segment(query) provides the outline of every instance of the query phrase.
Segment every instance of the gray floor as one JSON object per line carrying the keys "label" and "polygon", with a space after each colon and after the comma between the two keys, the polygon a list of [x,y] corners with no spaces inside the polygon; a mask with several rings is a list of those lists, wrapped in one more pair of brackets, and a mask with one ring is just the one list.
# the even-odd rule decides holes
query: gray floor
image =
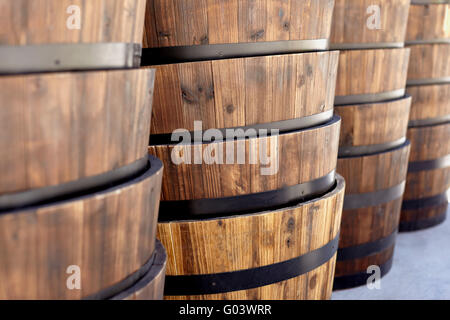
{"label": "gray floor", "polygon": [[424,231],[409,233],[403,233],[398,236],[393,268],[381,281],[381,290],[369,290],[366,286],[353,289],[334,292],[332,300],[426,300],[430,299],[435,300],[446,300],[450,299],[450,211],[449,217],[445,223],[437,227]]}

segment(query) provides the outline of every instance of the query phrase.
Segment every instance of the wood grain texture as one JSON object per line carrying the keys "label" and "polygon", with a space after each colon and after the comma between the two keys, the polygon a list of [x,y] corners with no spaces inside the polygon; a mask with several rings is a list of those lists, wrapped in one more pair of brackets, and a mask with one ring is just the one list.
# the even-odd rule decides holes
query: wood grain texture
{"label": "wood grain texture", "polygon": [[339,62],[336,90],[336,96],[342,96],[388,92],[405,88],[406,82],[409,58],[409,49],[380,49],[378,50],[361,50],[341,51]]}
{"label": "wood grain texture", "polygon": [[450,53],[450,44],[425,44],[423,45],[414,45],[409,47],[411,50],[411,54],[408,75],[408,80],[428,79],[432,79],[444,77],[450,77],[450,65],[449,61]]}
{"label": "wood grain texture", "polygon": [[[37,0],[31,1],[27,0],[0,0],[0,19],[1,23],[0,34],[0,45],[33,45],[59,43],[92,43],[109,42],[142,43],[146,1],[142,0]],[[69,29],[66,24],[68,19],[75,12],[67,13],[68,8],[73,5],[78,6],[80,10],[81,24],[80,29]]]}
{"label": "wood grain texture", "polygon": [[329,39],[334,0],[313,0],[309,1],[297,0],[147,0],[146,27],[144,43],[144,47],[151,47],[186,46],[212,44],[247,43],[266,41],[301,40],[312,39]]}
{"label": "wood grain texture", "polygon": [[335,108],[335,113],[342,118],[340,141],[340,147],[367,146],[372,145],[383,144],[396,141],[402,138],[406,137],[409,117],[408,117],[411,104],[411,97],[391,101],[371,104],[352,105],[340,106]]}
{"label": "wood grain texture", "polygon": [[[200,144],[170,145],[151,146],[148,151],[162,160],[165,166],[162,193],[162,200],[186,200],[229,197],[275,190],[288,186],[292,186],[317,179],[331,173],[336,167],[340,124],[340,120],[331,122],[323,126],[265,138],[252,138],[244,140]],[[278,171],[271,175],[261,175],[261,168],[271,167],[260,162],[260,152],[267,156],[274,169],[278,161]],[[219,165],[213,156],[223,154],[223,159],[226,159],[227,151],[231,146],[235,151],[229,155],[231,159],[235,159],[234,164],[226,164],[225,160]],[[191,159],[191,164],[184,163],[177,165],[172,161],[172,155],[178,156],[186,160]],[[195,156],[205,155],[203,158],[212,164],[194,164]],[[245,157],[244,165],[237,162],[237,150],[241,150]],[[254,164],[250,164],[250,157],[251,153],[257,158]]]}
{"label": "wood grain texture", "polygon": [[409,18],[406,36],[406,41],[411,41],[418,40],[427,41],[439,39],[450,39],[450,4],[431,4],[429,5],[411,5],[409,13]]}
{"label": "wood grain texture", "polygon": [[[339,176],[337,187],[331,192],[321,198],[292,207],[249,215],[198,221],[176,221],[169,223],[159,223],[158,228],[158,236],[168,250],[168,264],[167,275],[181,275],[210,274],[242,270],[270,265],[292,259],[322,247],[336,237],[339,231],[344,189],[344,180]],[[233,299],[243,300],[247,299],[258,300],[309,299],[330,299],[334,272],[335,256],[329,262],[306,274],[289,280],[259,288],[215,295],[166,297],[166,299],[185,299],[189,300],[208,299],[216,300]]]}
{"label": "wood grain texture", "polygon": [[[408,12],[410,5],[410,0],[398,0],[394,1],[388,0],[336,0],[331,31],[331,43],[337,44],[348,43],[404,43],[406,30],[408,19]],[[367,12],[370,6],[379,6],[380,10],[380,29],[371,29],[367,26],[370,21],[370,17],[374,15],[373,11]]]}
{"label": "wood grain texture", "polygon": [[[0,299],[80,299],[97,293],[114,285],[142,267],[153,254],[159,204],[162,169],[155,166],[154,171],[119,186],[98,193],[64,201],[0,215],[0,239],[1,243],[0,258],[1,262],[0,267]],[[66,273],[67,268],[74,265],[80,267],[81,277],[81,290],[70,290],[65,286],[70,275]]]}
{"label": "wood grain texture", "polygon": [[11,193],[69,182],[83,178],[102,174],[129,164],[145,157],[147,152],[154,78],[154,70],[131,70],[125,71],[63,73],[0,77],[0,121],[1,125],[0,148],[4,151],[0,160],[0,171],[2,175],[0,182],[0,194]]}
{"label": "wood grain texture", "polygon": [[338,51],[272,56],[165,65],[156,67],[155,95],[152,116],[152,134],[171,133],[178,128],[184,128],[190,131],[194,131],[194,121],[202,121],[204,130],[212,128],[229,128],[294,119],[317,114],[331,110],[333,107],[338,58]]}
{"label": "wood grain texture", "polygon": [[450,84],[444,84],[441,85],[411,86],[407,87],[407,91],[412,97],[412,103],[411,107],[410,120],[413,121],[431,119],[436,119],[450,115]]}
{"label": "wood grain texture", "polygon": [[[337,171],[347,180],[346,195],[370,193],[387,189],[397,186],[406,180],[410,147],[407,145],[395,150],[362,157],[339,159]],[[397,230],[400,218],[402,199],[400,198],[389,202],[375,206],[343,211],[341,229],[340,248],[346,248],[372,242],[387,237]],[[336,276],[351,275],[367,271],[367,267],[371,265],[383,265],[392,255],[393,247],[386,250],[381,254],[356,259],[337,262],[337,269]]]}

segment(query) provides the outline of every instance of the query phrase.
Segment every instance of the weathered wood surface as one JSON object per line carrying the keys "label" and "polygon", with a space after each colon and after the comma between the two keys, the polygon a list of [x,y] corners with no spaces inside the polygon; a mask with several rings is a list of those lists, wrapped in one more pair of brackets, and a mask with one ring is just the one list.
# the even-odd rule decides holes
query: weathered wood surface
{"label": "weathered wood surface", "polygon": [[154,76],[154,70],[120,71],[66,73],[0,77],[0,121],[1,125],[0,148],[3,152],[0,158],[0,194],[11,193],[43,187],[57,185],[105,173],[129,164],[146,156],[150,123]]}
{"label": "weathered wood surface", "polygon": [[433,44],[413,45],[409,47],[411,50],[411,54],[408,75],[408,81],[424,79],[435,79],[447,77],[450,77],[450,65],[449,61],[450,53],[450,43],[448,44]]}
{"label": "weathered wood surface", "polygon": [[[210,274],[236,271],[266,266],[295,258],[324,246],[337,236],[339,232],[344,190],[344,180],[338,176],[337,188],[320,198],[292,207],[249,215],[228,217],[208,220],[192,221],[176,221],[158,224],[158,236],[168,250],[168,260],[167,275],[187,275]],[[208,299],[218,300],[231,299],[281,300],[286,299],[330,299],[331,295],[335,261],[335,256],[330,261],[308,273],[289,280],[258,288],[212,295],[192,296],[166,296],[166,299],[185,299],[189,300]]]}
{"label": "weathered wood surface", "polygon": [[411,86],[407,87],[407,91],[412,97],[412,103],[410,117],[411,121],[427,120],[434,119],[438,121],[439,118],[443,120],[450,115],[450,84],[443,84],[441,85]]}
{"label": "weathered wood surface", "polygon": [[450,40],[450,4],[431,4],[427,5],[411,5],[409,13],[409,18],[406,37],[406,41],[429,41],[446,39]]}

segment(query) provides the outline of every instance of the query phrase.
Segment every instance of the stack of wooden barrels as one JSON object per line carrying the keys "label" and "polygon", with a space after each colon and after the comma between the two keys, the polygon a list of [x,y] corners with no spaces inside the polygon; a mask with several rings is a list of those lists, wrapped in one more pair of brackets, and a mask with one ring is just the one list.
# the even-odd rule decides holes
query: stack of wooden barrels
{"label": "stack of wooden barrels", "polygon": [[392,264],[406,178],[410,145],[406,138],[408,120],[411,102],[411,97],[405,95],[405,90],[410,52],[404,46],[410,0],[389,1],[385,0],[336,0],[331,37],[331,47],[341,50],[337,80],[335,106],[336,114],[342,117],[342,125],[337,172],[345,178],[347,184],[342,221],[340,245],[336,270],[335,289],[343,289],[366,284],[372,273],[368,273],[369,267],[376,266],[382,276],[388,272]]}
{"label": "stack of wooden barrels", "polygon": [[160,157],[165,165],[158,236],[168,251],[168,264],[165,293],[167,299],[330,299],[332,289],[344,191],[344,181],[336,172],[340,124],[340,118],[332,115],[338,59],[338,52],[327,51],[335,0],[289,0],[285,1],[215,0],[147,0],[144,65],[157,65],[154,103],[152,117],[150,154]]}
{"label": "stack of wooden barrels", "polygon": [[139,66],[145,11],[145,0],[126,1],[116,0],[71,1],[49,0],[35,1],[0,1],[1,14],[0,29],[0,146],[2,153],[0,160],[0,299],[141,299],[162,298],[166,258],[165,250],[156,240],[156,228],[162,176],[162,162],[147,153],[154,79],[154,70],[129,69]]}
{"label": "stack of wooden barrels", "polygon": [[445,221],[448,204],[448,191],[450,187],[450,1],[421,1],[413,0],[411,6],[406,41],[411,50],[411,58],[408,76],[408,84],[407,91],[412,97],[412,103],[408,137],[411,141],[411,154],[406,189],[402,211],[400,231],[413,231],[433,227]]}

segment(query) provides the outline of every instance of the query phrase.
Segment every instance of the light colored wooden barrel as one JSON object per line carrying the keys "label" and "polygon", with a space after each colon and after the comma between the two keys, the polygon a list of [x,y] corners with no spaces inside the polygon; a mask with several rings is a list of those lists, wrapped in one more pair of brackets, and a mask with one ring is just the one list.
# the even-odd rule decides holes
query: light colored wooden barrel
{"label": "light colored wooden barrel", "polygon": [[323,52],[221,60],[156,66],[157,72],[155,84],[155,94],[152,117],[151,134],[170,134],[175,130],[182,128],[194,132],[194,121],[202,121],[203,130],[214,128],[232,128],[245,126],[262,125],[273,122],[281,122],[274,127],[289,131],[321,124],[332,118],[335,86],[338,58],[338,52]]}
{"label": "light colored wooden barrel", "polygon": [[409,114],[411,103],[411,97],[407,97],[384,102],[354,105],[346,105],[335,107],[335,113],[342,118],[339,156],[343,157],[348,156],[363,155],[383,151],[397,147],[403,144],[406,140],[406,136],[409,118]]}
{"label": "light colored wooden barrel", "polygon": [[[347,48],[351,49],[399,47],[403,47],[408,19],[408,12],[410,5],[410,0],[399,0],[395,1],[387,0],[336,0],[333,18],[333,23],[331,31],[331,47],[343,49]],[[379,18],[379,24],[376,22]]]}
{"label": "light colored wooden barrel", "polygon": [[443,84],[439,85],[434,85],[412,86],[407,87],[407,91],[412,97],[412,102],[410,118],[410,125],[414,127],[418,126],[431,125],[450,121],[450,84]]}
{"label": "light colored wooden barrel", "polygon": [[131,165],[146,157],[147,152],[154,78],[154,70],[131,70],[129,71],[111,71],[29,75],[0,77],[0,121],[1,125],[0,148],[4,151],[0,161],[0,171],[2,175],[0,182],[0,204],[2,195],[39,189],[44,187],[57,186],[100,175]]}
{"label": "light colored wooden barrel", "polygon": [[[259,194],[262,198],[248,202],[240,200],[246,204],[265,207],[274,205],[272,197],[265,197],[263,193],[283,192],[282,205],[289,201],[299,201],[303,194],[297,190],[304,184],[314,184],[323,185],[319,189],[331,187],[337,158],[340,123],[340,119],[336,117],[332,121],[321,126],[279,135],[208,143],[158,145],[150,146],[149,152],[163,161],[165,167],[163,180],[161,209],[166,208],[159,216],[163,219],[169,219],[173,216],[183,215],[189,206],[195,207],[207,198],[213,201],[229,201],[236,197]],[[236,206],[237,201],[225,205],[221,202],[220,206],[209,205],[206,214],[219,214],[231,210],[227,205]],[[167,207],[178,204],[180,209],[167,209]],[[241,212],[245,208],[236,207],[237,212]],[[232,164],[225,159],[234,159]],[[286,190],[289,196],[284,197]],[[262,162],[261,153],[265,158]]]}
{"label": "light colored wooden barrel", "polygon": [[[206,299],[217,300],[239,300],[330,299],[331,295],[337,245],[344,191],[344,180],[338,176],[336,188],[317,199],[280,209],[236,216],[229,216],[206,220],[174,221],[158,224],[158,236],[168,251],[168,261],[165,294],[167,299],[200,300]],[[318,261],[311,264],[307,261],[311,252],[315,252]],[[297,265],[300,260],[305,264],[302,268]],[[289,265],[292,272],[286,270]]]}
{"label": "light colored wooden barrel", "polygon": [[436,4],[417,5],[413,3],[410,8],[409,14],[409,18],[406,37],[406,42],[410,44],[419,43],[425,43],[450,41],[450,3]]}
{"label": "light colored wooden barrel", "polygon": [[386,100],[400,98],[404,96],[408,68],[409,54],[409,49],[398,48],[398,49],[358,50],[341,51],[339,62],[336,91],[335,105],[353,104],[385,101]]}
{"label": "light colored wooden barrel", "polygon": [[161,243],[157,239],[156,244],[154,260],[151,267],[144,276],[140,279],[132,286],[110,299],[112,300],[162,300],[164,293],[164,287],[165,273],[167,261],[167,254]]}
{"label": "light colored wooden barrel", "polygon": [[372,274],[367,273],[368,267],[374,265],[380,267],[382,276],[390,270],[400,216],[402,200],[407,172],[410,149],[410,145],[407,141],[403,146],[393,150],[366,156],[339,159],[337,170],[346,180],[346,191],[341,228],[341,234],[336,268],[335,289],[343,289],[367,284],[368,277]]}
{"label": "light colored wooden barrel", "polygon": [[423,44],[410,46],[411,54],[408,76],[408,85],[416,85],[433,84],[450,83],[450,65],[449,61],[450,53],[450,43],[446,44]]}
{"label": "light colored wooden barrel", "polygon": [[[104,299],[121,291],[129,286],[127,278],[131,275],[139,277],[138,271],[151,259],[155,246],[155,238],[162,174],[162,163],[157,159],[151,157],[148,168],[138,176],[118,185],[105,188],[94,193],[71,197],[55,202],[51,201],[38,206],[0,213],[0,232],[2,239],[0,254],[0,279],[0,299],[74,299],[87,298]],[[77,284],[71,276],[81,275],[80,291],[67,284]]]}
{"label": "light colored wooden barrel", "polygon": [[439,224],[445,220],[449,197],[446,194],[450,188],[450,122],[426,127],[409,128],[408,137],[411,141],[412,146],[407,183],[404,200],[400,228],[401,231],[413,231],[428,228]]}
{"label": "light colored wooden barrel", "polygon": [[[68,1],[64,0],[16,0],[12,1],[6,0],[0,0],[0,17],[2,28],[0,28],[0,45],[16,46],[67,43],[105,43],[109,42],[138,43],[142,42],[146,0],[91,0],[87,1],[79,0]],[[77,13],[75,6],[78,6],[81,20],[80,28],[69,29],[66,24],[71,21],[70,17]]]}

